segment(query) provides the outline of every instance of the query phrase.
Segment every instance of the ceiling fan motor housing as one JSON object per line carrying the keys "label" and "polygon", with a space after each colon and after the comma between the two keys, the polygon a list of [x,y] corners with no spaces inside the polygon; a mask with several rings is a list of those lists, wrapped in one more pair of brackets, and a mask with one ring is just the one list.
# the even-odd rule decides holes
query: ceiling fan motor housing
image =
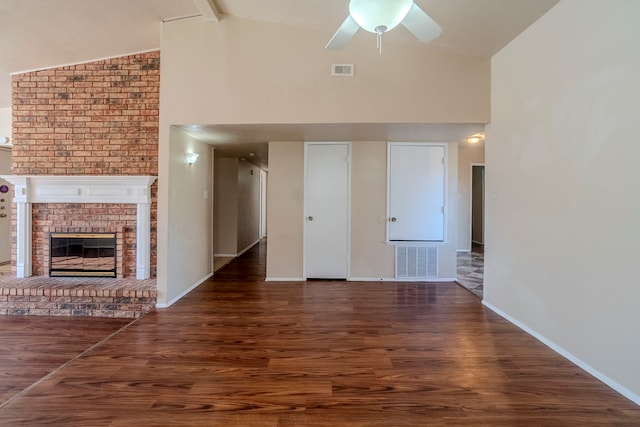
{"label": "ceiling fan motor housing", "polygon": [[351,0],[349,6],[350,14],[360,27],[370,32],[377,34],[381,34],[399,25],[409,12],[413,4],[413,0]]}

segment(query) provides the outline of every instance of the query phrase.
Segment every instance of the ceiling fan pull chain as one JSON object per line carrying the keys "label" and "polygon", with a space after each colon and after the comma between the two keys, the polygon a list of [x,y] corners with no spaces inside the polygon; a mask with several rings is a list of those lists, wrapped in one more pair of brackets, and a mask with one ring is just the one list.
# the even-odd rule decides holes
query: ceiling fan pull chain
{"label": "ceiling fan pull chain", "polygon": [[382,36],[387,29],[387,27],[383,25],[380,25],[375,28],[377,43],[377,47],[379,51],[380,56],[382,52]]}

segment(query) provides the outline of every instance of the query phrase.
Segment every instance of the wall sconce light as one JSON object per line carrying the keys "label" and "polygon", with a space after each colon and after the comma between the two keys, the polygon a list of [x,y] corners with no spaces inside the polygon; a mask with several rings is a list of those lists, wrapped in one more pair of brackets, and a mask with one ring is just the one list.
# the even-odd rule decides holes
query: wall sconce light
{"label": "wall sconce light", "polygon": [[0,137],[0,144],[9,144],[10,138],[5,136],[4,137]]}
{"label": "wall sconce light", "polygon": [[199,154],[198,153],[188,152],[186,154],[185,152],[185,157],[188,164],[191,165],[195,164],[199,156]]}

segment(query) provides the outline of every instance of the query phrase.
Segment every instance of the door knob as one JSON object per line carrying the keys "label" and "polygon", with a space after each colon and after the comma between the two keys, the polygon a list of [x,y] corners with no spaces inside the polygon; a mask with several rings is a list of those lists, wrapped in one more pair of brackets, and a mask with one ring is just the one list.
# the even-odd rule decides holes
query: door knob
{"label": "door knob", "polygon": [[396,222],[397,218],[396,220],[396,217],[391,217],[390,220],[392,222]]}
{"label": "door knob", "polygon": [[313,221],[314,217],[313,219],[313,216],[308,216],[308,221]]}

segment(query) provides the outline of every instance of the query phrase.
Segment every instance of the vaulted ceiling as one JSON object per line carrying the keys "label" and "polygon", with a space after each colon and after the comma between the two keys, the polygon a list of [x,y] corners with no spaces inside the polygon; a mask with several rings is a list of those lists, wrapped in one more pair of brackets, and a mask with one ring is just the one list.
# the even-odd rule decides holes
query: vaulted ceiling
{"label": "vaulted ceiling", "polygon": [[[201,14],[201,8],[208,0],[0,0],[0,108],[10,107],[10,74],[88,61],[160,48],[161,22]],[[497,52],[558,2],[558,0],[415,0],[444,30],[441,36],[429,44],[437,48],[467,54],[489,57]],[[348,0],[211,0],[222,21],[226,15],[311,28],[325,32],[328,40],[348,15]],[[417,42],[403,27],[390,36],[396,41]]]}
{"label": "vaulted ceiling", "polygon": [[[193,0],[1,0],[0,5],[0,108],[10,106],[10,74],[155,49],[160,47],[160,21],[201,14]],[[440,48],[473,55],[492,56],[555,4],[559,0],[415,0],[418,4],[444,28],[444,33],[430,44]],[[225,15],[313,28],[326,32],[328,40],[348,14],[348,0],[213,0],[223,19]],[[409,42],[415,42],[405,29],[399,29],[397,37],[404,37]]]}

